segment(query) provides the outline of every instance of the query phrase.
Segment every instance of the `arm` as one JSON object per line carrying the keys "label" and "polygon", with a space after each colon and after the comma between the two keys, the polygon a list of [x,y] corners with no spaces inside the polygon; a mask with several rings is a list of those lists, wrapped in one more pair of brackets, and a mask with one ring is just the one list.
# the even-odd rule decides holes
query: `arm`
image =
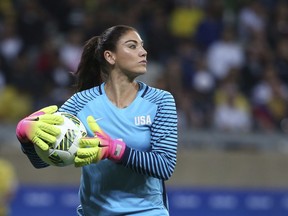
{"label": "arm", "polygon": [[34,147],[33,143],[23,143],[19,142],[21,143],[21,148],[23,153],[26,155],[33,166],[38,169],[48,167],[49,165],[41,160],[39,156],[37,154]]}
{"label": "arm", "polygon": [[92,163],[96,163],[100,160],[107,158],[121,164],[134,170],[135,172],[165,180],[170,178],[174,170],[176,164],[177,144],[177,113],[174,99],[171,94],[165,94],[158,106],[158,110],[151,128],[151,151],[147,152],[138,151],[128,147],[122,140],[112,140],[98,125],[92,117],[88,117],[87,120],[89,126],[94,133],[96,137],[81,139],[75,160],[75,166],[83,166]]}
{"label": "arm", "polygon": [[150,152],[143,152],[128,148],[126,148],[125,153],[123,157],[122,162],[125,166],[129,167],[135,171],[135,172],[165,180],[170,178],[174,170],[176,164],[177,144],[178,141],[177,136],[177,115],[175,102],[172,95],[166,95],[162,102],[159,106],[156,116],[151,128],[151,142],[152,148]]}

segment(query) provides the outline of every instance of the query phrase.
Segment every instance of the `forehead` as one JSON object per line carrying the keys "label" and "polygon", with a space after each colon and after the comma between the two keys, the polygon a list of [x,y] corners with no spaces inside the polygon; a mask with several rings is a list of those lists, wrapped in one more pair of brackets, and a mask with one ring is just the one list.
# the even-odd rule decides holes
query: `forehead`
{"label": "forehead", "polygon": [[135,41],[139,43],[142,43],[143,42],[139,34],[138,33],[138,32],[131,30],[132,31],[128,31],[122,35],[119,39],[118,43],[121,44],[131,41]]}

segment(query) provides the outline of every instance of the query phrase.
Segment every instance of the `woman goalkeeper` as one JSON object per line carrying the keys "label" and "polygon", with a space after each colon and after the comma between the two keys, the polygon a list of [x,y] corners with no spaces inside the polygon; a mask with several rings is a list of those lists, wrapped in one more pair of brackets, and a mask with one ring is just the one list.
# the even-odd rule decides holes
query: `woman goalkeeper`
{"label": "woman goalkeeper", "polygon": [[[169,92],[151,87],[142,82],[135,80],[138,76],[146,73],[147,59],[147,53],[143,46],[143,42],[137,31],[130,26],[118,25],[105,30],[100,36],[93,37],[85,44],[80,63],[76,72],[77,80],[77,92],[60,107],[58,111],[68,112],[76,116],[85,124],[89,137],[81,139],[75,160],[75,167],[82,167],[82,174],[79,193],[81,204],[77,209],[78,215],[92,216],[97,215],[169,215],[167,198],[164,181],[170,179],[176,164],[177,142],[177,116],[174,98]],[[58,110],[57,106],[49,106],[25,118],[18,123],[16,133],[24,152],[36,168],[41,168],[49,166],[39,158],[35,152],[34,145],[38,146],[44,151],[48,149],[49,143],[53,143],[61,131],[53,125],[60,124],[63,120],[61,116],[51,115]]]}

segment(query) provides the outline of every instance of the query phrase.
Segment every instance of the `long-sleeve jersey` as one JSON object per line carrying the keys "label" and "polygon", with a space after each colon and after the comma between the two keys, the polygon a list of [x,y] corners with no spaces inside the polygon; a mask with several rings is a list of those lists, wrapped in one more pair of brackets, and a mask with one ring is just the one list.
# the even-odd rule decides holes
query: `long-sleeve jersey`
{"label": "long-sleeve jersey", "polygon": [[[122,139],[127,145],[122,160],[120,164],[106,159],[94,164],[82,167],[82,173],[79,192],[81,204],[78,209],[78,215],[90,216],[96,215],[168,215],[168,203],[166,197],[164,181],[170,178],[174,170],[176,164],[177,144],[177,116],[175,102],[173,97],[169,92],[151,87],[139,81],[140,87],[136,97],[132,103],[127,107],[121,109],[115,106],[108,98],[105,92],[104,87],[105,83],[96,87],[76,93],[58,109],[62,112],[68,112],[78,117],[84,124],[87,130],[89,136],[94,136],[92,132],[89,128],[86,121],[87,116],[92,115],[97,121],[100,127],[113,139]],[[40,166],[41,162],[34,158],[34,164],[38,162]]]}

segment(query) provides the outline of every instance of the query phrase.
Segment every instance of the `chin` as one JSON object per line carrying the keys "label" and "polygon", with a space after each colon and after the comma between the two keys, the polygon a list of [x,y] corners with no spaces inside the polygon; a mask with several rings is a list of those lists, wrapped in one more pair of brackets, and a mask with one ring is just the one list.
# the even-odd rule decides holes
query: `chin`
{"label": "chin", "polygon": [[139,70],[135,71],[135,74],[140,75],[142,75],[146,73],[147,72],[146,68],[145,70]]}
{"label": "chin", "polygon": [[133,79],[135,79],[140,76],[144,75],[146,72],[147,71],[142,71],[140,72],[135,72],[133,75]]}
{"label": "chin", "polygon": [[141,74],[141,75],[146,73],[148,71],[146,70],[142,70],[144,71],[140,71],[139,74]]}

